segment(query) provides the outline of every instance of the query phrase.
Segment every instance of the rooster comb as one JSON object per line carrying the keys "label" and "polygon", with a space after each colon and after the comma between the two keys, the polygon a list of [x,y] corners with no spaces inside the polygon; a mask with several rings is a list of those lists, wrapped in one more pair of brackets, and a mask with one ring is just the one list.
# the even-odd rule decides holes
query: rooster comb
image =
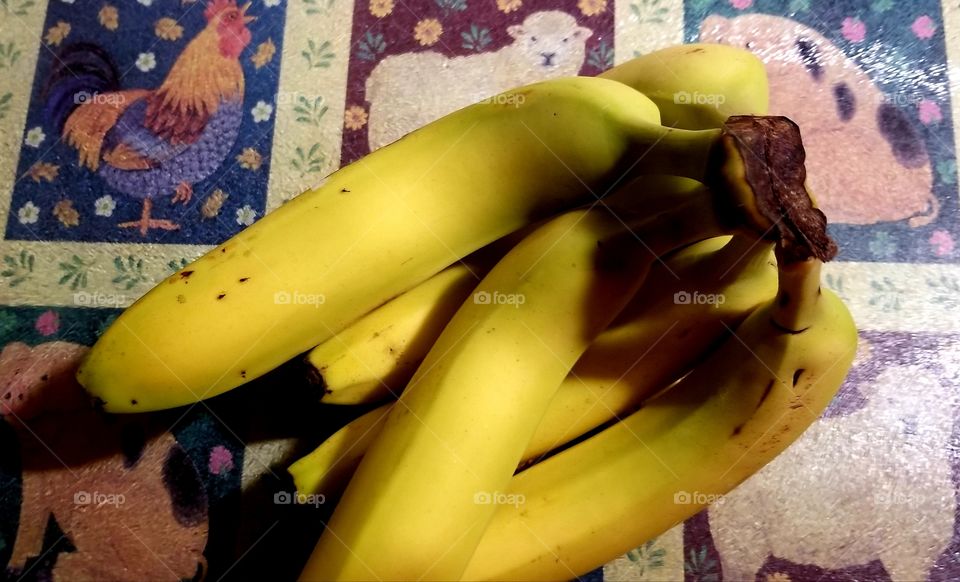
{"label": "rooster comb", "polygon": [[209,21],[214,17],[223,11],[229,8],[237,8],[236,0],[210,0],[204,12],[204,16],[207,21]]}

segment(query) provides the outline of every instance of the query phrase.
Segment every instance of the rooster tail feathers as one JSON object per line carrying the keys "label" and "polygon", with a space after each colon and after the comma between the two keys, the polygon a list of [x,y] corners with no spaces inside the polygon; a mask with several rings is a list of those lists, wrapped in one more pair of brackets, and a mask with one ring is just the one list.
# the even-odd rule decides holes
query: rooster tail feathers
{"label": "rooster tail feathers", "polygon": [[45,99],[45,117],[53,123],[58,133],[62,132],[66,120],[75,109],[96,94],[114,91],[120,89],[120,76],[117,68],[110,56],[103,48],[91,43],[74,43],[64,47],[57,55],[43,89],[43,95]]}

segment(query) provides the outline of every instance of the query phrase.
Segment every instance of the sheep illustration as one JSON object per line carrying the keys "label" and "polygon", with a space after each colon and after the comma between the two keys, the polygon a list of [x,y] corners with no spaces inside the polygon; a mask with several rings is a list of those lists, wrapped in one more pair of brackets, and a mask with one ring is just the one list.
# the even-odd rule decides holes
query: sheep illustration
{"label": "sheep illustration", "polygon": [[[371,151],[396,140],[406,134],[451,112],[514,87],[550,78],[576,75],[582,67],[586,52],[586,41],[592,34],[592,30],[578,25],[576,20],[566,12],[552,10],[536,12],[527,16],[523,23],[509,26],[506,32],[514,39],[511,44],[495,51],[464,56],[448,57],[436,51],[409,52],[385,57],[372,71],[366,81],[366,99],[369,103],[368,141]],[[422,90],[426,79],[430,87],[429,91]]]}
{"label": "sheep illustration", "polygon": [[868,399],[864,408],[843,416],[822,418],[772,463],[710,509],[710,522],[726,580],[752,580],[769,556],[835,570],[880,560],[893,580],[922,581],[952,539],[955,503],[949,447],[958,395],[925,367],[912,365],[886,368],[871,385],[858,386]]}
{"label": "sheep illustration", "polygon": [[940,203],[932,191],[932,170],[926,146],[915,126],[891,96],[884,94],[858,65],[818,32],[788,18],[762,14],[748,14],[729,19],[714,15],[707,17],[700,26],[700,41],[747,47],[766,63],[770,84],[770,111],[793,118],[803,129],[810,185],[825,213],[835,222],[861,225],[903,220],[913,227],[929,224],[938,217]]}

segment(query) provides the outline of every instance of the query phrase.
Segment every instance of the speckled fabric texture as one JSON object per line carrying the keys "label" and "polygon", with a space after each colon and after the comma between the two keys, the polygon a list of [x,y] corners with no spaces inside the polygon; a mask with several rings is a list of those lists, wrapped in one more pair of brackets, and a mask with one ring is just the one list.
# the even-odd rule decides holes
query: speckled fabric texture
{"label": "speckled fabric texture", "polygon": [[809,181],[842,252],[825,270],[824,283],[848,302],[861,330],[862,348],[849,379],[825,415],[781,457],[708,510],[583,577],[589,580],[919,581],[960,579],[960,457],[960,247],[954,92],[960,81],[960,7],[929,0],[256,0],[229,33],[210,29],[217,11],[238,7],[230,0],[0,0],[0,408],[0,578],[38,580],[294,579],[332,508],[289,503],[292,484],[285,467],[363,410],[320,406],[301,369],[292,364],[231,393],[184,409],[114,419],[89,409],[70,371],[118,312],[163,278],[338,168],[451,110],[516,85],[563,75],[591,75],[659,47],[699,39],[741,46],[764,58],[771,78],[771,112],[790,116],[800,124],[808,152]]}

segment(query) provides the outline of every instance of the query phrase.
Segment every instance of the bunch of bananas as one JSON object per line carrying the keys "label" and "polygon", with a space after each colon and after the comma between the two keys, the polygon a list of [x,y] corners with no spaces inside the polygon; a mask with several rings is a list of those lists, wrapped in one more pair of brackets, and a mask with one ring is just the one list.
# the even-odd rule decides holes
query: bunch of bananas
{"label": "bunch of bananas", "polygon": [[[845,305],[820,285],[820,265],[837,253],[805,184],[804,154],[798,128],[786,118],[767,117],[767,81],[762,64],[747,51],[719,45],[685,45],[642,56],[594,78],[565,78],[526,86],[453,113],[354,163],[174,274],[122,314],[94,346],[77,375],[109,412],[139,412],[180,406],[228,391],[307,351],[307,366],[330,404],[378,404],[289,468],[298,491],[339,501],[302,574],[304,580],[554,580],[578,576],[674,526],[751,475],[789,445],[827,406],[852,364],[858,335]],[[685,490],[706,494],[679,504],[675,496]],[[723,100],[677,99],[677,94],[724,96]]]}

